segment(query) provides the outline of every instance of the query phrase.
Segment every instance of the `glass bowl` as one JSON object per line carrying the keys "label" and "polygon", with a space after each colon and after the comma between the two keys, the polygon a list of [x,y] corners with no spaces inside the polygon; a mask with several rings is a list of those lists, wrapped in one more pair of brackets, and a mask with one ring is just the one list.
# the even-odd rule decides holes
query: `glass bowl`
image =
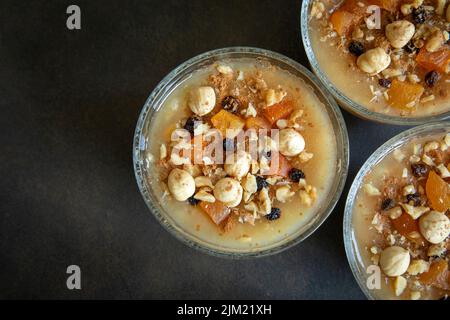
{"label": "glass bowl", "polygon": [[383,159],[397,148],[405,144],[414,139],[442,133],[443,134],[450,132],[450,121],[444,122],[437,122],[415,127],[405,131],[397,135],[386,142],[373,153],[362,166],[354,180],[349,191],[344,211],[343,230],[344,243],[348,261],[353,274],[358,284],[368,299],[380,299],[375,290],[369,290],[366,285],[367,277],[365,270],[365,266],[359,254],[358,245],[355,235],[352,222],[353,218],[353,209],[356,197],[364,181],[365,176]]}
{"label": "glass bowl", "polygon": [[316,58],[311,42],[309,31],[309,14],[313,0],[303,0],[301,10],[300,24],[302,41],[310,64],[313,71],[319,79],[331,93],[338,102],[340,106],[349,112],[363,119],[369,120],[382,123],[398,125],[408,125],[406,126],[418,125],[434,121],[440,121],[450,118],[450,111],[435,115],[420,117],[405,117],[390,115],[372,111],[360,104],[355,102],[336,87],[321,68]]}
{"label": "glass bowl", "polygon": [[[232,258],[251,257],[257,257],[277,253],[302,241],[315,231],[331,213],[343,190],[347,174],[349,158],[349,146],[346,126],[339,108],[329,93],[310,71],[298,63],[280,54],[263,49],[244,47],[232,47],[205,52],[183,63],[167,75],[156,87],[147,99],[138,119],[133,142],[133,161],[135,174],[138,186],[146,204],[158,221],[174,236],[189,246],[213,255]],[[266,61],[297,76],[305,81],[312,89],[323,104],[331,120],[336,140],[337,154],[336,173],[328,195],[318,211],[314,219],[287,239],[257,249],[241,250],[237,251],[208,243],[197,236],[186,231],[182,225],[178,225],[162,207],[149,182],[152,178],[148,176],[148,172],[145,157],[145,151],[151,141],[146,140],[153,116],[161,107],[170,94],[179,86],[189,79],[192,73],[201,68],[222,60],[239,58],[254,59]]]}

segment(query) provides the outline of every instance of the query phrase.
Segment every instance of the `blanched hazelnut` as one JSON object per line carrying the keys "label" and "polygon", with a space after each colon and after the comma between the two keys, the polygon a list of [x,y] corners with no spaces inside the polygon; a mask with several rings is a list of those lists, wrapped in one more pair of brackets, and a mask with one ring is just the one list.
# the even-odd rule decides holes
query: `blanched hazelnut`
{"label": "blanched hazelnut", "polygon": [[392,246],[385,249],[381,252],[380,259],[380,265],[383,271],[386,275],[391,277],[395,277],[399,276],[403,274],[407,271],[410,261],[410,255],[407,249],[397,246]]}
{"label": "blanched hazelnut", "polygon": [[168,186],[169,190],[176,200],[181,201],[185,201],[195,193],[195,182],[193,177],[186,171],[181,169],[175,168],[170,173],[168,177]]}
{"label": "blanched hazelnut", "polygon": [[251,156],[246,152],[242,150],[238,151],[234,158],[232,163],[225,163],[224,166],[225,172],[229,175],[237,178],[240,179],[246,175],[249,172],[251,163]]}
{"label": "blanched hazelnut", "polygon": [[222,202],[229,207],[233,207],[238,205],[242,199],[243,191],[242,187],[238,181],[232,178],[223,178],[218,181],[215,186],[214,191],[214,195],[216,199]]}
{"label": "blanched hazelnut", "polygon": [[415,30],[415,25],[410,22],[406,20],[399,20],[394,22],[387,25],[385,29],[385,33],[387,38],[391,44],[395,48],[401,48],[405,46],[412,38],[414,34]]}
{"label": "blanched hazelnut", "polygon": [[377,47],[378,48],[371,49],[367,51],[358,57],[357,62],[358,67],[363,71],[370,74],[376,74],[382,71],[387,68],[391,64],[391,60],[390,56],[386,53],[384,49]]}
{"label": "blanched hazelnut", "polygon": [[295,156],[299,154],[304,150],[305,146],[305,141],[302,135],[293,129],[289,128],[280,130],[279,139],[279,150],[283,155],[288,156]]}
{"label": "blanched hazelnut", "polygon": [[421,233],[426,240],[433,244],[437,244],[445,240],[449,236],[450,230],[450,221],[448,217],[444,214],[440,212],[434,211],[430,211],[430,212],[422,216],[419,221],[419,228]]}
{"label": "blanched hazelnut", "polygon": [[212,111],[215,105],[216,101],[216,96],[213,87],[199,87],[192,90],[190,93],[188,100],[188,105],[194,114],[201,116],[205,115]]}

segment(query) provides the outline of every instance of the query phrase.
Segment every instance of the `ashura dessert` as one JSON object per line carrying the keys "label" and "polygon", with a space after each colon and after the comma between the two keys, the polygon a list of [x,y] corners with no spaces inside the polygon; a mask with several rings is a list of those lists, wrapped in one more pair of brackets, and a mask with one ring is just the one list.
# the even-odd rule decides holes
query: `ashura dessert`
{"label": "ashura dessert", "polygon": [[398,148],[375,165],[364,179],[364,182],[356,197],[352,217],[353,228],[361,259],[366,267],[373,265],[380,267],[382,275],[381,288],[376,294],[381,298],[418,299],[437,299],[446,298],[450,292],[450,273],[449,269],[450,229],[450,132],[445,135],[432,136],[413,140]]}
{"label": "ashura dessert", "polygon": [[450,110],[450,79],[449,74],[450,50],[449,41],[450,19],[450,7],[447,0],[347,0],[343,1],[325,0],[315,0],[311,6],[309,28],[313,50],[321,69],[337,89],[353,101],[375,112],[394,116],[419,117],[437,115]]}
{"label": "ashura dessert", "polygon": [[335,176],[337,161],[336,139],[331,121],[325,108],[312,89],[301,79],[263,60],[243,58],[232,59],[201,68],[195,72],[181,85],[172,92],[152,120],[150,132],[147,138],[149,147],[147,152],[148,180],[160,200],[161,204],[176,226],[211,246],[227,251],[249,251],[258,249],[298,235],[299,230],[315,219],[318,209],[326,201]]}

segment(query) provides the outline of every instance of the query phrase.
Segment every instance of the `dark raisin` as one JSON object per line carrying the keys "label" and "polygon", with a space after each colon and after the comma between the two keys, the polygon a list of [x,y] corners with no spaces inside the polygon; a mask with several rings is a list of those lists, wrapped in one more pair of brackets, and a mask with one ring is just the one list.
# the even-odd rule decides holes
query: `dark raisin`
{"label": "dark raisin", "polygon": [[235,144],[233,139],[231,139],[225,138],[223,141],[223,150],[225,151],[234,152],[235,150]]}
{"label": "dark raisin", "polygon": [[381,209],[384,211],[388,210],[394,207],[395,206],[395,202],[394,200],[390,198],[385,198],[387,199],[384,199],[381,205]]}
{"label": "dark raisin", "polygon": [[429,15],[429,14],[425,8],[424,6],[421,6],[416,9],[413,9],[412,14],[412,19],[415,24],[422,24],[428,19]]}
{"label": "dark raisin", "polygon": [[256,176],[257,190],[258,191],[259,191],[263,188],[267,188],[269,185],[267,181],[262,177],[260,176]]}
{"label": "dark raisin", "polygon": [[271,160],[272,154],[273,153],[269,150],[270,151],[263,151],[261,154],[261,156],[265,157],[267,160]]}
{"label": "dark raisin", "polygon": [[379,85],[385,88],[390,88],[392,81],[389,79],[382,78],[380,79],[379,80]]}
{"label": "dark raisin", "polygon": [[349,52],[356,56],[359,56],[363,54],[364,52],[364,46],[361,42],[357,41],[351,41],[348,48]]}
{"label": "dark raisin", "polygon": [[224,109],[230,112],[235,113],[239,108],[241,104],[239,100],[236,98],[232,96],[227,96],[222,100],[221,104]]}
{"label": "dark raisin", "polygon": [[201,118],[194,116],[187,118],[185,125],[184,124],[184,129],[186,130],[192,135],[194,134],[194,130],[201,122]]}
{"label": "dark raisin", "polygon": [[418,48],[413,44],[414,43],[410,41],[404,48],[405,51],[409,53],[414,53],[418,51]]}
{"label": "dark raisin", "polygon": [[426,165],[418,163],[419,164],[412,164],[411,167],[412,172],[415,177],[422,177],[426,175],[428,171],[428,167]]}
{"label": "dark raisin", "polygon": [[276,207],[272,208],[271,212],[265,216],[268,220],[272,221],[277,219],[280,218],[281,214],[281,210],[278,208],[274,208]]}
{"label": "dark raisin", "polygon": [[192,196],[188,198],[188,201],[190,205],[195,206],[201,201],[197,199],[196,199]]}
{"label": "dark raisin", "polygon": [[412,202],[412,205],[417,206],[419,206],[421,203],[421,199],[419,194],[417,193],[413,193],[415,194],[408,194],[406,197],[408,203],[411,204],[410,202]]}
{"label": "dark raisin", "polygon": [[425,76],[425,83],[426,83],[428,87],[433,87],[439,79],[440,77],[439,73],[435,71],[429,71]]}
{"label": "dark raisin", "polygon": [[303,171],[299,169],[295,168],[292,168],[289,172],[288,174],[290,179],[294,182],[299,182],[301,178],[302,179],[305,179],[305,175]]}

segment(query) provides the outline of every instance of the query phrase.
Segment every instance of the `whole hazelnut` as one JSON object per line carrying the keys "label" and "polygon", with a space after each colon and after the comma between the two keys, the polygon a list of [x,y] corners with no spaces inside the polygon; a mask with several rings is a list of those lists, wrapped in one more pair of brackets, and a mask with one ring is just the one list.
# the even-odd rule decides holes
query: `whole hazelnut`
{"label": "whole hazelnut", "polygon": [[216,97],[214,89],[211,87],[199,87],[192,90],[189,95],[188,100],[188,105],[192,111],[194,113],[200,116],[206,115],[214,109],[216,101]]}
{"label": "whole hazelnut", "polygon": [[387,276],[394,277],[400,276],[406,272],[409,266],[410,260],[410,256],[409,251],[401,247],[397,246],[392,246],[383,250],[381,253],[379,262],[382,270]]}
{"label": "whole hazelnut", "polygon": [[376,74],[382,71],[387,68],[391,64],[391,60],[390,56],[386,53],[384,49],[377,47],[378,48],[371,49],[367,51],[358,57],[357,62],[358,67],[363,71],[370,74]]}
{"label": "whole hazelnut", "polygon": [[195,181],[193,177],[186,171],[181,169],[175,168],[170,173],[168,177],[168,186],[169,190],[176,200],[181,201],[185,201],[195,193]]}
{"label": "whole hazelnut", "polygon": [[216,184],[214,188],[214,195],[216,199],[222,202],[229,207],[235,207],[241,202],[243,193],[243,189],[239,182],[232,178],[227,177],[219,180]]}
{"label": "whole hazelnut", "polygon": [[431,211],[421,217],[419,221],[419,228],[421,233],[426,240],[433,244],[437,244],[445,240],[449,236],[450,230],[450,221],[448,217],[443,213],[435,211]]}
{"label": "whole hazelnut", "polygon": [[304,150],[305,146],[305,141],[303,137],[300,133],[295,130],[290,128],[280,130],[279,139],[279,150],[283,155],[288,156],[295,156],[299,154]]}

